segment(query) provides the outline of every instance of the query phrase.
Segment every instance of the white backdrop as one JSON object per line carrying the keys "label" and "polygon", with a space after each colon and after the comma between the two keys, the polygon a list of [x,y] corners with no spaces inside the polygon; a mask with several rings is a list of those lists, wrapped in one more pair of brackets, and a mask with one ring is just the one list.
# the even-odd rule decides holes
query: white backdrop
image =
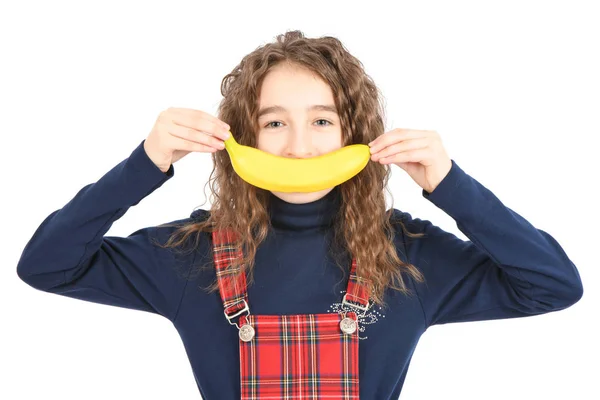
{"label": "white backdrop", "polygon": [[[386,96],[387,127],[437,130],[451,158],[514,210],[556,238],[579,269],[584,285],[584,298],[567,310],[535,317],[436,326],[425,332],[415,352],[400,399],[600,399],[598,384],[598,292],[597,230],[598,146],[600,101],[599,14],[593,1],[507,1],[398,2],[301,1],[209,2],[193,1],[3,1],[0,11],[0,99],[3,177],[0,288],[2,319],[0,358],[2,399],[200,399],[181,340],[168,320],[152,314],[85,302],[33,290],[19,279],[15,269],[22,250],[46,215],[66,204],[82,186],[94,182],[123,159],[147,136],[159,112],[171,106],[194,108],[216,114],[221,80],[247,53],[289,29],[301,29],[310,37],[329,35],[337,36],[362,63]],[[211,168],[210,154],[193,153],[175,164],[175,177],[130,210],[107,233],[125,237],[137,229],[185,217],[206,200],[204,190]],[[394,167],[391,183],[395,207],[432,222],[466,240],[451,218],[421,196],[421,190],[400,168]]]}

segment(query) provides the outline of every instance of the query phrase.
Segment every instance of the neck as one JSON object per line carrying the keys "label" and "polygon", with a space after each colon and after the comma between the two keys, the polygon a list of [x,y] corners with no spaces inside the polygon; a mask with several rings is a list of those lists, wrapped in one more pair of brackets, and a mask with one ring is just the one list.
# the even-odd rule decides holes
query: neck
{"label": "neck", "polygon": [[339,184],[323,197],[315,201],[307,203],[299,204],[289,203],[270,193],[269,212],[273,227],[278,229],[294,231],[300,231],[318,229],[323,229],[331,226],[334,218],[339,209],[341,197]]}

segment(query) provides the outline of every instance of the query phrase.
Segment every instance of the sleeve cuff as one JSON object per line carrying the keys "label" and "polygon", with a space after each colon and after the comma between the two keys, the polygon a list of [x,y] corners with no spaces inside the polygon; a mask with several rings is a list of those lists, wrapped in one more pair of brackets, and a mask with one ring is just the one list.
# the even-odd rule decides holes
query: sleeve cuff
{"label": "sleeve cuff", "polygon": [[130,205],[136,205],[145,197],[160,187],[174,175],[174,167],[172,164],[167,172],[163,173],[152,161],[148,156],[143,147],[145,139],[137,146],[125,161],[123,167],[123,174],[124,190],[130,199]]}
{"label": "sleeve cuff", "polygon": [[461,169],[455,161],[451,160],[452,164],[451,169],[434,190],[431,194],[424,189],[422,189],[422,196],[435,204],[439,207],[444,208],[445,205],[452,201],[452,195],[465,180],[467,176],[465,172]]}
{"label": "sleeve cuff", "polygon": [[148,156],[143,146],[145,141],[145,138],[133,151],[130,156],[128,162],[137,170],[143,172],[146,179],[155,183],[161,181],[165,181],[171,178],[174,174],[174,167],[172,163],[166,172],[161,171]]}

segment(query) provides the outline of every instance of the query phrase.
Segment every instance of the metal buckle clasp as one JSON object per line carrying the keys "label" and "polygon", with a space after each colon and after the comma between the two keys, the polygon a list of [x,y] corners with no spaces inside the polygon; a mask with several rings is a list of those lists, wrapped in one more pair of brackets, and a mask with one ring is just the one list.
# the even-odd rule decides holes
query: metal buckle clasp
{"label": "metal buckle clasp", "polygon": [[343,297],[342,304],[344,305],[348,305],[354,307],[355,307],[361,310],[366,311],[368,310],[370,306],[369,305],[365,306],[360,305],[358,304],[354,304],[347,301],[346,297],[348,293],[345,293]]}
{"label": "metal buckle clasp", "polygon": [[[246,315],[250,315],[249,307],[245,299],[241,299],[241,301],[245,304],[244,308],[243,308],[239,310],[234,314],[230,316],[225,312],[228,310],[224,310],[224,314],[228,321],[231,325],[235,325],[239,328],[239,327],[236,322],[231,323],[231,319],[232,319],[242,314],[242,313],[247,311],[249,313]],[[237,304],[241,302],[239,300],[238,302],[231,304],[228,308]]]}

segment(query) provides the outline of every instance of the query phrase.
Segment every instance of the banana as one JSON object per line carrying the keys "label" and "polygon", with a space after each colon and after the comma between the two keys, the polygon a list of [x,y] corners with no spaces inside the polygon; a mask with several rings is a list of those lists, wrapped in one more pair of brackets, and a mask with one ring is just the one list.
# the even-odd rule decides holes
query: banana
{"label": "banana", "polygon": [[367,164],[370,158],[370,148],[363,144],[353,144],[322,155],[310,158],[298,159],[277,156],[249,146],[238,144],[230,131],[230,137],[224,141],[225,147],[230,157],[235,172],[245,181],[253,185],[266,190],[284,192],[313,192],[333,187],[348,180],[360,172]]}

